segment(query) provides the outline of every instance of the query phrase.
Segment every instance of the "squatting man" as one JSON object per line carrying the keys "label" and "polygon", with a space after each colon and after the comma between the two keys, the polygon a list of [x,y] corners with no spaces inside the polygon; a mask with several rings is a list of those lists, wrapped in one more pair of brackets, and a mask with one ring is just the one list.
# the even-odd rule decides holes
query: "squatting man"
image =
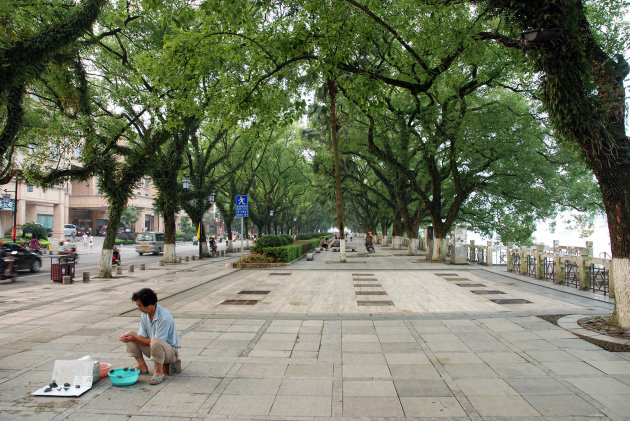
{"label": "squatting man", "polygon": [[162,382],[164,378],[164,364],[171,364],[171,370],[178,370],[173,363],[180,364],[178,354],[179,345],[178,340],[178,335],[173,318],[170,312],[157,304],[158,299],[154,291],[148,288],[144,288],[134,293],[131,298],[135,303],[142,314],[138,333],[128,332],[118,339],[126,344],[127,354],[134,357],[137,362],[136,369],[140,370],[141,374],[148,374],[149,370],[143,356],[150,357],[154,364],[154,372],[149,384],[156,385]]}

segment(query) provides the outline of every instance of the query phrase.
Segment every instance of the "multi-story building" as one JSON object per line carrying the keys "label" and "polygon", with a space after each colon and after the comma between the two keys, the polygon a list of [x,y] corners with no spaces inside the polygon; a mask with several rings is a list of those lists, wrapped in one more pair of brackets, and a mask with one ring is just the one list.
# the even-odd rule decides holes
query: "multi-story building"
{"label": "multi-story building", "polygon": [[[57,186],[45,189],[14,179],[11,182],[0,187],[0,232],[2,236],[11,235],[16,220],[18,226],[28,222],[38,223],[52,230],[54,238],[62,238],[64,224],[74,224],[81,230],[87,230],[91,228],[94,235],[99,235],[100,230],[108,225],[108,207],[106,199],[99,191],[96,177],[86,182],[65,182]],[[133,228],[135,232],[146,231],[159,231],[163,227],[159,215],[154,209],[153,200],[156,192],[149,177],[145,177],[134,187],[134,194],[128,205],[136,208],[138,212],[138,220]],[[14,210],[13,204],[17,195],[17,206]]]}

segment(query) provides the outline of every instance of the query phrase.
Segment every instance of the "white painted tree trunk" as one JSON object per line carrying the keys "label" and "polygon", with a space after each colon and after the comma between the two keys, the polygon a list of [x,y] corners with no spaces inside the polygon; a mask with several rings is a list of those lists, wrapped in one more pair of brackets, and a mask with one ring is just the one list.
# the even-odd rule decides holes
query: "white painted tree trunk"
{"label": "white painted tree trunk", "polygon": [[341,263],[345,263],[346,261],[346,256],[345,239],[340,239],[340,245],[339,249],[340,257],[340,261]]}
{"label": "white painted tree trunk", "polygon": [[166,264],[171,264],[176,263],[176,249],[175,244],[173,244],[165,243],[163,252],[164,262]]}
{"label": "white painted tree trunk", "polygon": [[382,241],[382,246],[385,247],[387,246],[389,241],[389,237],[387,236],[383,236]]}
{"label": "white painted tree trunk", "polygon": [[431,261],[442,261],[446,259],[446,252],[448,245],[446,239],[440,238],[434,238],[432,256]]}
{"label": "white painted tree trunk", "polygon": [[113,249],[107,249],[103,248],[101,252],[99,267],[99,278],[112,278],[112,263]]}
{"label": "white painted tree trunk", "polygon": [[419,239],[415,238],[416,239],[410,239],[409,243],[408,244],[408,255],[415,255],[418,253],[419,243]]}
{"label": "white painted tree trunk", "polygon": [[393,238],[392,245],[392,249],[396,250],[400,250],[401,249],[402,241],[403,237],[399,236],[394,236]]}
{"label": "white painted tree trunk", "polygon": [[228,252],[233,252],[233,242],[228,239],[226,239],[226,248]]}
{"label": "white painted tree trunk", "polygon": [[206,241],[202,242],[202,255],[205,257],[209,257],[210,255],[210,250],[208,246],[208,242],[204,242]]}
{"label": "white painted tree trunk", "polygon": [[630,258],[613,258],[612,265],[611,278],[615,277],[612,287],[614,289],[615,301],[615,314],[616,320],[620,326],[625,329],[630,329]]}

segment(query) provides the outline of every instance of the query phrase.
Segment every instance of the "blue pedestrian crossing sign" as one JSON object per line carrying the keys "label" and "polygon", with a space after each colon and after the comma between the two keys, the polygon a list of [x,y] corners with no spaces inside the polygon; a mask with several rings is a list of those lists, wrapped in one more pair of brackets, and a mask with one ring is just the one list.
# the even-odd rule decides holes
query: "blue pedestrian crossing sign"
{"label": "blue pedestrian crossing sign", "polygon": [[235,217],[248,217],[248,196],[246,195],[237,195],[236,198],[236,213]]}

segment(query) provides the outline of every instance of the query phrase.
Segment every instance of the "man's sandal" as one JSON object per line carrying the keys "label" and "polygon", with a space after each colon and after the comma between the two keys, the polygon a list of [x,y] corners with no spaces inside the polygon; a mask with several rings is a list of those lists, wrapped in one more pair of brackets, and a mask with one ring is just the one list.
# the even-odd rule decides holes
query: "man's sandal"
{"label": "man's sandal", "polygon": [[153,375],[149,382],[150,385],[157,385],[161,383],[164,379],[164,375],[160,376]]}

